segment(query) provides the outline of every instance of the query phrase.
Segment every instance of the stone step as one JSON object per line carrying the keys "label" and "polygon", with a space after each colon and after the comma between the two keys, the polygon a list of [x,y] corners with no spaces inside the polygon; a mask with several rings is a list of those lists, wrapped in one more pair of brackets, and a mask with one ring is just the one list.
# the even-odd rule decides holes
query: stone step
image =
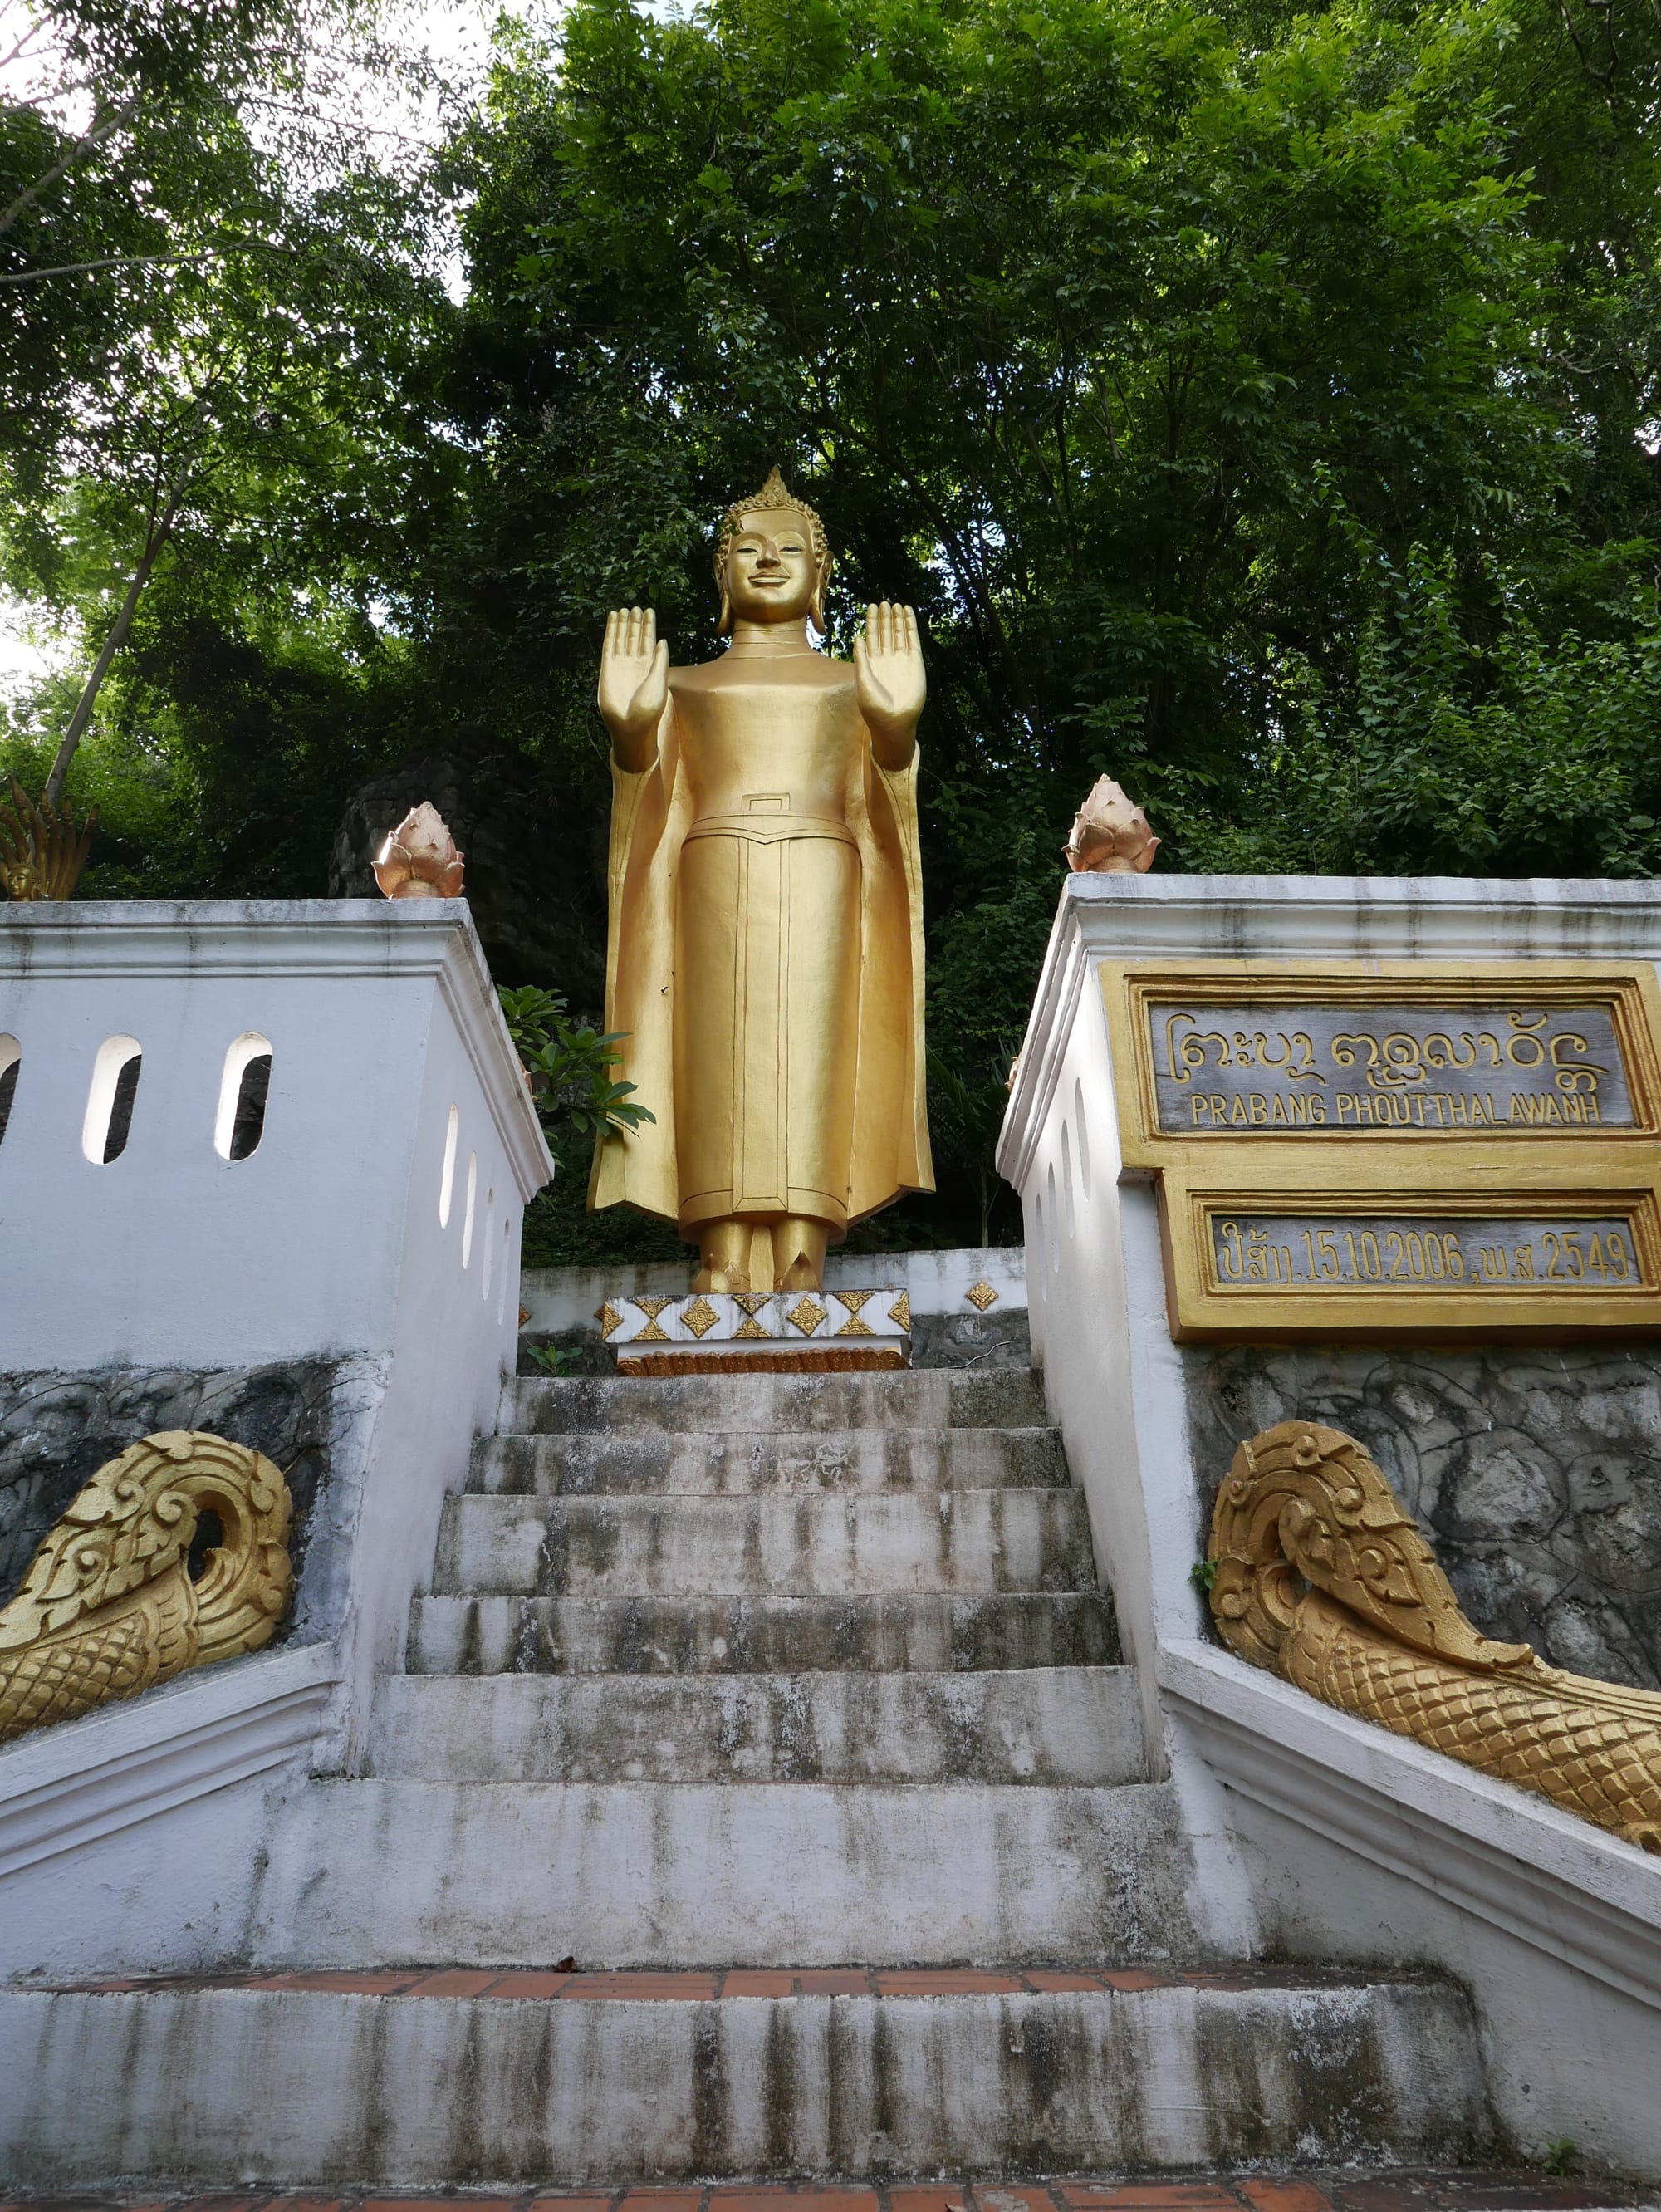
{"label": "stone step", "polygon": [[973,1594],[1091,1589],[1096,1579],[1083,1495],[1061,1488],[1043,1490],[942,1491],[927,1497],[905,1496],[526,1499],[453,1494],[444,1503],[433,1582],[439,1592],[606,1595],[742,1594],[828,1595],[930,1590]]}
{"label": "stone step", "polygon": [[369,1769],[376,1775],[465,1782],[953,1782],[1109,1785],[1146,1778],[1140,1707],[1133,1674],[1125,1668],[917,1674],[824,1673],[737,1676],[390,1676],[379,1685],[373,1723]]}
{"label": "stone step", "polygon": [[[1,2166],[13,2189],[211,2188],[408,2189],[647,2179],[900,2177],[1175,2169],[1234,2161],[1467,2160],[1494,2151],[1469,2001],[1444,1982],[1311,1976],[974,1975],[492,1977],[459,1971],[416,1978],[318,1977],[323,1986],[182,1985],[0,1995]],[[1310,2191],[1246,2201],[1311,2204]]]}
{"label": "stone step", "polygon": [[476,1445],[467,1491],[502,1495],[691,1494],[749,1495],[778,1492],[935,1492],[943,1489],[1065,1486],[1068,1478],[1058,1434],[1048,1428],[912,1430],[867,1428],[838,1431],[635,1434],[497,1435]]}
{"label": "stone step", "polygon": [[406,1665],[415,1674],[485,1675],[512,1673],[568,1674],[722,1675],[815,1670],[950,1672],[1115,1664],[1120,1654],[1111,1600],[1095,1592],[968,1597],[941,1594],[842,1597],[554,1598],[418,1595],[413,1601]]}
{"label": "stone step", "polygon": [[1194,1876],[1176,1793],[1169,1783],[1091,1788],[1052,1786],[467,1783],[376,1779],[314,1782],[286,1806],[267,1842],[270,1856],[248,1951],[255,1963],[364,1967],[460,1958],[494,1965],[542,1965],[571,1954],[620,1966],[829,1965],[862,1957],[875,1964],[968,1964],[1040,1958],[1075,1964],[1132,1955],[1183,1955],[1198,1948],[1189,1904]]}
{"label": "stone step", "polygon": [[705,1376],[670,1378],[512,1378],[505,1388],[499,1430],[512,1433],[621,1433],[842,1431],[856,1428],[927,1430],[953,1427],[1042,1427],[1047,1424],[1040,1378],[1028,1368],[977,1374],[943,1369],[890,1373]]}

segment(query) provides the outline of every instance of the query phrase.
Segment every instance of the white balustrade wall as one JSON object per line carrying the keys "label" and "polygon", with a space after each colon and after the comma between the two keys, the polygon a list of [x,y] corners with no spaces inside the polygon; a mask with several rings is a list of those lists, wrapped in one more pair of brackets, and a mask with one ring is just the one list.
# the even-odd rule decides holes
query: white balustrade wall
{"label": "white balustrade wall", "polygon": [[1204,1501],[1222,1470],[1194,1466],[1184,1358],[1170,1334],[1155,1189],[1122,1176],[1114,1080],[1099,970],[1105,960],[1384,960],[1661,959],[1661,884],[1086,876],[1066,879],[999,1146],[998,1164],[1023,1200],[1031,1334],[1076,1481],[1086,1491],[1098,1560],[1113,1595],[1127,1656],[1137,1668],[1151,1746],[1181,1790],[1197,1850],[1195,1888],[1218,1938],[1349,1960],[1415,1961],[1460,1976],[1474,1992],[1500,2117],[1531,2151],[1562,2135],[1640,2172],[1661,2159],[1661,1863],[1524,1792],[1318,1703],[1234,1656],[1210,1638],[1190,1571],[1204,1547]]}
{"label": "white balustrade wall", "polygon": [[[8,1258],[0,1289],[0,1368],[231,1364],[394,1349],[400,1334],[421,1328],[447,1346],[447,1377],[510,1361],[515,1338],[518,1221],[550,1166],[464,906],[453,901],[34,904],[0,907],[0,1084],[14,1064],[0,1148],[0,1229]],[[263,1127],[247,1158],[233,1158],[237,1101],[252,1064],[270,1056]],[[103,1155],[124,1067],[138,1062],[124,1145],[107,1163]]]}
{"label": "white balustrade wall", "polygon": [[[430,1570],[443,1494],[462,1478],[474,1437],[490,1429],[518,1347],[520,1218],[553,1167],[464,903],[439,901],[0,905],[0,1373],[80,1376],[130,1370],[237,1370],[302,1361],[340,1362],[327,1486],[313,1511],[294,1635],[288,1644],[0,1751],[0,1919],[26,1947],[52,1917],[55,1881],[76,1883],[82,1841],[121,1829],[98,1860],[109,1915],[153,1917],[161,1964],[211,1942],[211,1863],[222,1863],[226,1909],[255,1861],[243,1824],[264,1817],[226,1785],[309,1747],[318,1764],[349,1769],[360,1757],[374,1674],[399,1662],[411,1595]],[[62,1921],[94,1955],[106,1923],[82,1903]]]}

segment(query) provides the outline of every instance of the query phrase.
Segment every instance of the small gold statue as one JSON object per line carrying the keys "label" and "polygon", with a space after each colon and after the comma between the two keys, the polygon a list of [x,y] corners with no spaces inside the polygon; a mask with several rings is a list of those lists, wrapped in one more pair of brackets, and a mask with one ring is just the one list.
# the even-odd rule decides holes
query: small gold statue
{"label": "small gold statue", "polygon": [[871,605],[851,665],[813,648],[808,621],[821,629],[832,558],[819,516],[789,493],[775,469],[761,493],[728,509],[713,553],[727,651],[708,664],[671,668],[651,610],[620,609],[607,619],[597,701],[611,738],[613,779],[606,1029],[626,1033],[620,1073],[657,1113],[656,1123],[597,1143],[589,1206],[627,1202],[677,1224],[700,1246],[697,1291],[818,1290],[827,1243],[904,1192],[933,1188],[924,1095],[922,936],[914,733],[926,690],[915,617],[909,606]]}
{"label": "small gold statue", "polygon": [[1097,781],[1075,818],[1064,853],[1073,872],[1144,872],[1149,870],[1161,841],[1153,834],[1146,816],[1113,780],[1104,775]]}
{"label": "small gold statue", "polygon": [[441,817],[429,802],[421,802],[385,838],[373,864],[377,882],[385,897],[454,898],[462,896],[464,861]]}
{"label": "small gold statue", "polygon": [[69,900],[85,865],[100,811],[94,806],[78,831],[70,801],[55,807],[48,799],[37,803],[30,799],[15,777],[10,780],[11,805],[0,808],[0,889],[11,902]]}

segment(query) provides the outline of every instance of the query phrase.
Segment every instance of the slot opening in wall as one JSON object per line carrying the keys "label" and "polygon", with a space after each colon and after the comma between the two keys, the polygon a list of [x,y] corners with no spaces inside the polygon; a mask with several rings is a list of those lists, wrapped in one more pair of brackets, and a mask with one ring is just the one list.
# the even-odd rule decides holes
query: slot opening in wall
{"label": "slot opening in wall", "polygon": [[503,1222],[500,1279],[498,1291],[495,1319],[499,1326],[504,1320],[507,1290],[511,1276],[512,1235],[512,1224],[511,1212]]}
{"label": "slot opening in wall", "polygon": [[481,1289],[482,1300],[488,1301],[493,1273],[494,1241],[490,1234],[490,1223],[494,1210],[494,1188],[488,1189],[485,1209],[485,1227]]}
{"label": "slot opening in wall", "polygon": [[452,1103],[448,1113],[439,1199],[439,1221],[441,1231],[447,1228],[452,1206],[458,1136],[458,1106]]}
{"label": "slot opening in wall", "polygon": [[273,1055],[270,1041],[258,1032],[243,1032],[228,1048],[223,1066],[214,1133],[215,1147],[221,1158],[234,1163],[247,1159],[258,1148],[264,1132]]}
{"label": "slot opening in wall", "polygon": [[476,1154],[470,1152],[467,1170],[464,1212],[462,1243],[462,1264],[464,1272],[470,1265],[475,1222],[476,1184]]}
{"label": "slot opening in wall", "polygon": [[21,1046],[18,1040],[10,1035],[0,1034],[0,1142],[3,1142],[14,1102],[21,1066]]}
{"label": "slot opening in wall", "polygon": [[108,1164],[121,1156],[128,1142],[142,1064],[142,1048],[136,1038],[119,1033],[104,1041],[96,1055],[83,1123],[82,1146],[84,1156],[92,1164]]}

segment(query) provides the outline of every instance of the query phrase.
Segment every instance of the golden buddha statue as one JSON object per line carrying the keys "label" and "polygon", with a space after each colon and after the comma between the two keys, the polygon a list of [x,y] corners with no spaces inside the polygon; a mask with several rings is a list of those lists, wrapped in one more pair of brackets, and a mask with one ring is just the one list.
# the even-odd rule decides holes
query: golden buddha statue
{"label": "golden buddha statue", "polygon": [[933,1188],[924,1098],[924,975],[914,732],[926,690],[914,613],[905,605],[872,605],[850,665],[809,644],[809,620],[821,630],[832,558],[819,516],[788,492],[775,469],[761,493],[728,509],[713,556],[727,649],[712,662],[672,668],[651,610],[621,609],[608,617],[597,693],[613,750],[606,1028],[625,1033],[619,1076],[634,1083],[657,1121],[597,1143],[589,1207],[627,1202],[677,1224],[700,1248],[694,1290],[819,1289],[827,1243],[907,1190]]}

